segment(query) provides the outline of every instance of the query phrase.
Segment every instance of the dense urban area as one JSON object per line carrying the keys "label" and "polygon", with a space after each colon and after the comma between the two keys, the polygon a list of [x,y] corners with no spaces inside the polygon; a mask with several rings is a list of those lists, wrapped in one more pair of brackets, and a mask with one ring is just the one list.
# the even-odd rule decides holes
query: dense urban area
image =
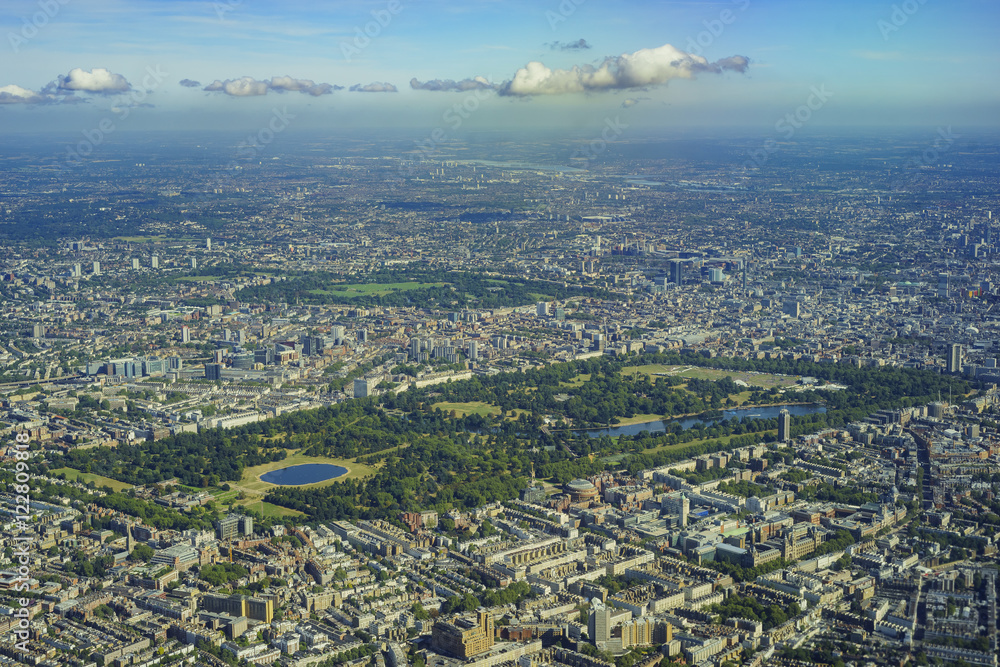
{"label": "dense urban area", "polygon": [[66,147],[26,135],[0,145],[0,512],[1,664],[96,666],[205,665],[511,667],[997,666],[998,541],[1000,537],[1000,289],[997,137],[883,132],[868,137],[817,133],[780,144],[757,137],[516,139],[502,134],[416,142],[409,136],[283,136],[249,153],[212,135],[117,134],[76,167],[61,163]]}

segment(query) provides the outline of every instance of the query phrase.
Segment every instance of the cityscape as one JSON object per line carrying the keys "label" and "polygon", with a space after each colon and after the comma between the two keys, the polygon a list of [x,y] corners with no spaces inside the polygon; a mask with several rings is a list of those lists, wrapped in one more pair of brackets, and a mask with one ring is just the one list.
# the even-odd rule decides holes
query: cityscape
{"label": "cityscape", "polygon": [[[971,86],[996,67],[995,11],[971,2],[801,8],[770,2],[563,4],[389,2],[280,10],[249,0],[169,8],[150,2],[19,3],[1,15],[17,71],[0,80],[0,612],[0,665],[280,667],[874,667],[878,664],[997,667],[1000,512],[1000,230],[998,95]],[[913,55],[939,38],[955,59]],[[829,66],[822,54],[842,46],[851,57]]]}

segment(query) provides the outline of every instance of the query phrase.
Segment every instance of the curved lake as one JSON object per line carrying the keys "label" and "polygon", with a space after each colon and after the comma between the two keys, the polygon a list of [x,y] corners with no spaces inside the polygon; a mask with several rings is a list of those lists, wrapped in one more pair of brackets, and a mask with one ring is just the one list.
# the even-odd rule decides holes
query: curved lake
{"label": "curved lake", "polygon": [[337,478],[347,474],[348,468],[331,464],[302,464],[279,469],[268,472],[260,476],[260,480],[277,485],[302,485],[311,484]]}
{"label": "curved lake", "polygon": [[723,411],[722,416],[716,419],[703,420],[698,417],[691,417],[661,421],[654,421],[601,429],[589,429],[584,432],[592,437],[628,435],[633,436],[644,431],[653,433],[665,431],[670,425],[677,423],[685,430],[692,428],[698,424],[709,424],[723,420],[760,419],[768,419],[777,418],[781,409],[787,409],[791,416],[799,416],[826,412],[826,407],[819,405],[779,405],[775,406],[743,408]]}

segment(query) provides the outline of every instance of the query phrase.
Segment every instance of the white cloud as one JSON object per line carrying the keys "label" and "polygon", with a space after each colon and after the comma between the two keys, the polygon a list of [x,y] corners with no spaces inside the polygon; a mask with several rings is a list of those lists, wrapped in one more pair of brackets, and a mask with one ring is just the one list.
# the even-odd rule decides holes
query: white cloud
{"label": "white cloud", "polygon": [[50,101],[48,97],[37,92],[12,84],[0,87],[0,104],[38,104]]}
{"label": "white cloud", "polygon": [[99,94],[117,94],[131,91],[131,86],[124,76],[112,72],[104,68],[95,68],[90,71],[79,68],[74,68],[65,76],[59,75],[58,83],[54,82],[48,86],[55,84],[55,88],[60,91],[75,91]]}
{"label": "white cloud", "polygon": [[746,72],[750,60],[743,56],[733,56],[712,62],[700,56],[687,53],[667,43],[660,47],[640,50],[615,57],[608,57],[597,67],[591,65],[575,66],[570,69],[552,69],[538,61],[530,62],[516,72],[513,79],[505,83],[499,92],[503,95],[514,96],[553,95],[620,89],[634,89],[665,84],[675,78],[693,79],[698,73],[719,73],[726,71]]}
{"label": "white cloud", "polygon": [[264,81],[258,81],[249,76],[245,76],[238,79],[234,79],[222,81],[217,79],[203,88],[203,90],[211,92],[222,92],[227,95],[235,97],[245,97],[266,95],[268,91],[268,84]]}
{"label": "white cloud", "polygon": [[395,85],[389,83],[379,82],[375,82],[366,85],[356,84],[352,86],[348,89],[352,92],[358,92],[381,93],[389,92],[394,93],[398,91]]}
{"label": "white cloud", "polygon": [[439,91],[453,91],[462,92],[472,90],[480,90],[495,89],[497,86],[481,76],[464,79],[460,81],[437,79],[421,82],[414,78],[410,80],[410,87],[415,90]]}
{"label": "white cloud", "polygon": [[[298,79],[287,76],[273,77],[269,80],[258,80],[248,76],[244,76],[237,79],[215,80],[202,89],[211,92],[221,92],[232,97],[246,97],[266,95],[270,90],[278,93],[291,92],[298,92],[313,96],[330,94],[335,90],[339,90],[344,87],[325,83],[317,83],[309,79]],[[182,85],[186,85],[182,80]]]}

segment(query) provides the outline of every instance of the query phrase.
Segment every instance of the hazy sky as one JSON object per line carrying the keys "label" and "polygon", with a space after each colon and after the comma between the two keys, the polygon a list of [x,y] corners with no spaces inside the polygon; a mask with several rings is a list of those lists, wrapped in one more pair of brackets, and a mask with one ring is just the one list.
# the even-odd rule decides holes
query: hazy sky
{"label": "hazy sky", "polygon": [[834,0],[739,0],[712,2],[573,0],[395,0],[314,2],[246,0],[2,0],[0,10],[0,132],[25,130],[82,131],[108,121],[124,129],[239,129],[265,126],[277,112],[299,129],[369,127],[562,128],[599,130],[616,119],[634,129],[697,126],[775,127],[783,119],[810,126],[845,125],[995,126],[1000,118],[1000,48],[995,34],[1000,24],[1000,3],[995,0]]}

